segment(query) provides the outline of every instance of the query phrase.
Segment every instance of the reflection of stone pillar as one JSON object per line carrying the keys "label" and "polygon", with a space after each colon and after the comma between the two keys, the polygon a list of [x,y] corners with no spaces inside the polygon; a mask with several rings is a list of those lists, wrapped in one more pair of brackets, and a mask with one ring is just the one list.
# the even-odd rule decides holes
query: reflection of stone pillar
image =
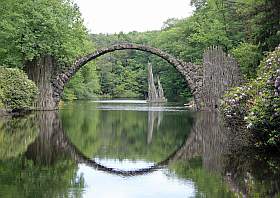
{"label": "reflection of stone pillar", "polygon": [[191,132],[186,140],[185,144],[182,147],[177,153],[174,159],[175,161],[181,159],[190,159],[198,156],[202,156],[203,164],[204,168],[217,171],[222,172],[223,168],[222,155],[227,153],[227,135],[222,123],[218,115],[214,113],[208,112],[199,112],[196,117],[196,121],[193,126]]}
{"label": "reflection of stone pillar", "polygon": [[[154,126],[154,122],[155,122],[157,118],[157,130],[159,129],[161,122],[163,118],[162,111],[158,110],[160,111],[148,111],[148,125],[147,129],[148,127],[147,139],[147,143],[150,144],[152,142]],[[161,107],[161,105],[159,104],[153,104],[157,106],[157,107]]]}
{"label": "reflection of stone pillar", "polygon": [[158,131],[161,124],[163,117],[162,111],[158,111],[157,114],[157,119],[158,117],[157,124],[157,129]]}
{"label": "reflection of stone pillar", "polygon": [[157,112],[152,111],[148,111],[148,131],[147,138],[147,142],[149,145],[152,141],[153,134],[154,122],[156,118],[156,117],[155,113]]}
{"label": "reflection of stone pillar", "polygon": [[47,111],[45,112],[36,112],[36,119],[39,126],[39,134],[35,141],[30,145],[28,147],[26,154],[27,158],[32,159],[36,163],[46,165],[50,165],[59,159],[63,158],[64,154],[60,151],[63,146],[64,138],[62,124],[60,120],[56,111]]}
{"label": "reflection of stone pillar", "polygon": [[221,118],[217,113],[215,113],[205,112],[200,115],[198,119],[199,123],[196,123],[202,127],[198,127],[198,132],[201,135],[203,143],[203,166],[209,170],[221,172],[223,172],[223,166],[224,168],[223,159],[223,155],[227,153],[228,152],[227,143],[227,134],[226,129],[223,125]]}

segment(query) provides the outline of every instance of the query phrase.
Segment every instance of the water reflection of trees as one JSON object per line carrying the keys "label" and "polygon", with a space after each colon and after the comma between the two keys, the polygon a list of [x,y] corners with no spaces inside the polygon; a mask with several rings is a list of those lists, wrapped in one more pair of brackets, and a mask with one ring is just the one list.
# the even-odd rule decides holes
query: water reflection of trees
{"label": "water reflection of trees", "polygon": [[[182,177],[191,179],[195,182],[197,189],[197,196],[208,197],[232,197],[233,195],[243,197],[279,197],[280,173],[280,160],[279,156],[270,156],[265,153],[250,149],[246,143],[243,148],[240,139],[232,136],[231,132],[224,128],[220,119],[219,115],[211,113],[197,113],[196,123],[193,125],[192,131],[181,150],[174,162],[171,166],[176,173]],[[234,144],[238,145],[240,149],[236,149]]]}
{"label": "water reflection of trees", "polygon": [[173,163],[170,165],[171,169],[175,171],[178,176],[194,181],[196,189],[196,197],[234,197],[227,183],[223,182],[223,173],[224,163],[222,156],[228,152],[226,145],[227,145],[227,137],[223,125],[220,125],[220,118],[216,114],[207,112],[196,113],[196,120],[192,128],[191,133],[180,151],[174,159]]}
{"label": "water reflection of trees", "polygon": [[23,117],[5,118],[0,120],[0,159],[8,159],[13,157],[17,157],[18,155],[23,154],[26,150],[29,144],[33,142],[38,134],[38,130],[34,116],[30,115],[28,116]]}
{"label": "water reflection of trees", "polygon": [[[55,122],[59,119],[49,119],[54,115],[58,115],[50,112],[49,113],[37,115],[36,116],[32,115],[27,117],[1,120],[1,128],[0,133],[1,135],[7,143],[3,144],[0,144],[0,197],[67,197],[71,194],[75,197],[82,197],[82,189],[84,186],[84,182],[82,177],[77,176],[77,164],[68,158],[66,157],[60,159],[61,155],[54,145],[57,140],[58,139],[54,136],[59,132],[54,130],[58,128]],[[5,156],[1,154],[5,152]]]}
{"label": "water reflection of trees", "polygon": [[[90,151],[95,154],[103,150],[104,138],[120,147],[125,146],[132,152],[126,153],[126,157],[134,156],[135,148],[154,146],[161,149],[160,139],[165,144],[167,140],[156,136],[161,128],[157,121],[162,119],[164,124],[164,117],[156,112],[145,115],[146,135],[142,133],[143,128],[139,127],[139,133],[135,133],[134,136],[128,136],[125,131],[134,128],[143,115],[139,114],[135,119],[129,119],[132,115],[124,115],[120,113],[113,113],[113,116],[97,113],[91,115],[79,113],[62,115],[64,120],[72,114],[72,120],[81,119],[75,123],[70,122],[63,126],[57,112],[45,112],[20,120],[5,120],[0,122],[0,141],[7,141],[0,145],[0,175],[5,173],[6,177],[0,177],[0,197],[3,192],[13,198],[14,192],[19,192],[26,196],[33,194],[39,197],[44,197],[44,192],[48,190],[50,196],[66,196],[71,188],[78,197],[82,195],[81,190],[84,186],[83,177],[77,177],[77,162],[86,162],[87,157],[74,146],[82,144],[87,137],[91,140],[90,148],[81,146],[80,150]],[[159,158],[173,170],[177,176],[194,181],[197,189],[197,196],[214,197],[229,197],[233,196],[232,192],[239,195],[253,197],[259,195],[263,197],[279,197],[280,176],[279,171],[280,158],[267,156],[251,151],[241,149],[233,152],[230,146],[232,139],[223,126],[220,119],[216,114],[203,112],[205,113],[196,113],[196,118],[191,130],[184,142],[174,142],[174,137],[166,136],[168,141],[181,146],[173,153],[175,147],[167,147],[164,153],[157,153],[151,157]],[[127,129],[119,128],[117,123],[128,121]],[[105,131],[113,129],[106,125],[117,126],[116,133]],[[90,130],[100,128],[106,134],[99,134]],[[79,135],[85,138],[76,142],[70,140]],[[75,127],[72,132],[65,134],[65,128]],[[102,116],[104,123],[100,124],[96,116]],[[83,131],[76,136],[72,135],[75,131]],[[137,147],[133,147],[137,140],[141,143]],[[14,148],[17,144],[21,145],[19,151]],[[107,155],[114,156],[113,149]],[[175,134],[175,138],[182,138],[182,136]],[[170,130],[174,125],[166,127]],[[164,160],[163,156],[171,158]],[[116,149],[117,153],[123,150]],[[102,170],[107,167],[98,167]],[[20,141],[21,138],[28,141]],[[149,159],[151,155],[145,155]],[[35,130],[39,129],[39,133]],[[161,135],[165,135],[164,131]]]}
{"label": "water reflection of trees", "polygon": [[225,168],[225,178],[231,188],[231,190],[244,197],[280,197],[280,160],[279,156],[273,155],[272,156],[262,152],[263,151],[247,150],[242,149],[238,152],[231,154],[226,157]]}

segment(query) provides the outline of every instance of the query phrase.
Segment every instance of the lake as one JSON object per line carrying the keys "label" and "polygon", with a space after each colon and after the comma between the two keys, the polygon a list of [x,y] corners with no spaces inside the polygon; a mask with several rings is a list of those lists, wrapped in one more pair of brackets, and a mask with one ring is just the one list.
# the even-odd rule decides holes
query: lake
{"label": "lake", "polygon": [[59,111],[36,112],[23,117],[6,118],[0,118],[0,197],[8,198],[19,197],[83,197],[87,198],[96,197],[106,198],[147,197],[177,198],[184,197],[208,197],[212,198],[235,197],[280,197],[279,190],[280,184],[279,157],[266,155],[244,148],[232,149],[233,139],[221,122],[221,118],[215,113],[191,111],[179,103],[150,104],[140,100],[106,100],[102,101],[79,101],[64,103]]}

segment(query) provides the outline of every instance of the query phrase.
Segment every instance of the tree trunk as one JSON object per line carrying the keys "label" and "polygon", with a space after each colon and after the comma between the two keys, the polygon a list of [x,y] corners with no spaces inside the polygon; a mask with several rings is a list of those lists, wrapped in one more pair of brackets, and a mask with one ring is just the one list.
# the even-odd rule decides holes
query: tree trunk
{"label": "tree trunk", "polygon": [[51,80],[54,73],[55,66],[55,62],[53,57],[49,55],[48,55],[32,61],[28,61],[25,65],[25,70],[27,74],[29,79],[35,82],[39,90],[39,94],[37,99],[34,104],[35,111],[36,110],[52,110],[57,109],[57,105],[53,97],[53,87],[51,83]]}

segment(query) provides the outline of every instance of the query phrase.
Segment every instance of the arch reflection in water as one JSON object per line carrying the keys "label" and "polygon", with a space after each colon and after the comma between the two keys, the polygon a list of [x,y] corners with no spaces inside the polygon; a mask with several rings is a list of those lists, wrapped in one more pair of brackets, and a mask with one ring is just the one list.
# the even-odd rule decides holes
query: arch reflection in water
{"label": "arch reflection in water", "polygon": [[[100,196],[99,188],[103,189],[104,196],[109,197],[107,188],[110,186],[111,191],[117,194],[125,185],[127,189],[126,189],[125,193],[133,193],[131,194],[141,196],[146,193],[143,190],[150,193],[153,197],[159,194],[170,196],[174,195],[179,197],[187,193],[190,194],[194,194],[194,184],[189,181],[179,180],[174,176],[169,176],[174,181],[170,181],[167,176],[169,172],[168,168],[154,172],[161,164],[156,165],[150,168],[135,170],[137,171],[121,171],[117,169],[99,165],[93,160],[85,156],[73,145],[65,134],[61,124],[48,124],[51,123],[58,123],[54,121],[46,121],[47,124],[43,123],[41,128],[44,129],[46,125],[55,127],[56,128],[47,132],[51,134],[56,130],[56,135],[44,135],[43,137],[56,137],[56,140],[46,140],[52,142],[59,142],[61,143],[52,145],[56,147],[61,145],[60,151],[67,154],[74,160],[78,162],[83,162],[88,166],[80,165],[78,174],[83,173],[87,186],[98,186],[98,189],[91,193],[91,188],[87,188],[85,196],[87,195],[90,197],[89,193],[97,194]],[[152,173],[147,176],[134,177],[128,180],[121,177],[117,178],[113,176],[109,176],[108,173],[120,175],[124,176],[141,175],[148,173]],[[159,191],[154,188],[155,185],[159,185],[156,183],[159,182],[166,187]],[[145,133],[145,137],[143,138],[145,145],[149,145],[146,141],[147,130]],[[100,117],[104,118],[108,112],[103,112],[106,114],[99,113]],[[87,129],[89,127],[84,127],[88,124],[82,123],[83,129]],[[177,145],[173,145],[171,153],[176,149]],[[139,162],[136,158],[132,164],[133,165]],[[128,137],[128,140],[137,143],[137,140],[132,141],[131,137]],[[56,118],[56,116],[45,116],[43,117]],[[106,174],[99,171],[94,171],[98,169],[106,172]],[[155,134],[152,142],[158,138]],[[118,122],[120,121],[117,118],[116,122],[114,120],[112,124]],[[94,141],[91,145],[98,144],[98,142]],[[132,186],[126,186],[126,181]],[[134,189],[134,192],[129,192],[129,189]],[[95,169],[88,169],[91,165]],[[119,188],[115,188],[116,184],[119,184]],[[103,182],[97,183],[95,179]],[[148,120],[144,119],[146,124],[148,123]],[[144,166],[146,165],[146,161],[141,160],[144,162]],[[178,142],[182,143],[183,138]],[[131,125],[136,125],[133,121]],[[53,160],[44,160],[48,162]],[[38,153],[44,153],[42,152],[35,151]],[[138,118],[138,122],[142,122]],[[189,118],[185,123],[189,122]],[[177,134],[173,130],[173,134]],[[107,183],[105,186],[103,181]],[[160,152],[160,157],[163,155]],[[139,113],[142,115],[143,111]],[[86,117],[91,116],[87,114]],[[129,116],[133,116],[130,113]],[[139,136],[135,137],[139,139]],[[163,138],[163,144],[165,141]],[[125,160],[121,161],[125,163]],[[139,187],[140,184],[141,190]]]}
{"label": "arch reflection in water", "polygon": [[[211,113],[195,113],[194,122],[191,126],[191,118],[187,112],[160,111],[138,111],[134,114],[127,109],[125,112],[92,108],[83,104],[77,104],[78,106],[67,107],[59,114],[55,112],[45,112],[29,118],[32,128],[35,129],[35,133],[22,151],[8,157],[1,156],[0,163],[0,197],[46,197],[45,192],[49,192],[47,197],[91,197],[96,195],[106,197],[126,196],[131,197],[198,197],[233,197],[232,192],[242,194],[246,196],[258,193],[264,197],[278,197],[279,188],[278,159],[271,157],[261,158],[261,154],[238,152],[232,153],[228,146],[228,138],[220,122],[219,117]],[[5,123],[10,120],[1,120],[0,134],[13,137],[24,128]],[[182,128],[180,133],[175,129],[178,125],[189,126],[189,128]],[[8,149],[0,144],[1,152]],[[116,143],[112,149],[110,143]],[[162,120],[158,127],[158,120]],[[85,137],[80,140],[76,137]],[[161,119],[156,118],[161,115]],[[154,116],[150,113],[154,112]]]}
{"label": "arch reflection in water", "polygon": [[[113,174],[125,176],[129,176],[140,175],[148,173],[163,167],[163,166],[168,164],[179,150],[180,150],[183,138],[181,140],[177,141],[176,137],[173,138],[173,142],[168,144],[175,144],[171,150],[168,150],[164,153],[165,155],[160,154],[162,159],[158,162],[152,162],[153,165],[146,168],[141,168],[137,170],[129,171],[124,171],[115,169],[111,167],[107,167],[97,163],[92,157],[88,157],[79,150],[77,146],[73,144],[66,134],[62,126],[62,123],[60,119],[58,119],[58,114],[55,112],[46,112],[44,113],[36,114],[39,122],[40,133],[35,142],[29,145],[26,156],[34,161],[39,164],[53,164],[57,159],[66,158],[70,158],[77,163],[82,163],[87,165],[87,166]],[[153,132],[153,123],[157,117],[154,116],[161,112],[148,112],[148,134],[142,134],[148,137]],[[90,146],[96,146],[96,145],[102,148],[105,145],[99,145],[98,140],[92,141]],[[157,143],[162,140],[164,143],[156,146],[160,147],[166,147],[164,139],[161,139],[162,135],[163,134],[159,134],[160,139]],[[150,138],[150,142],[144,142],[144,147],[148,146],[152,141]],[[113,134],[114,142],[118,141],[118,137],[117,139]],[[132,144],[125,144],[127,145],[129,151]],[[132,141],[133,143],[137,144],[137,139]],[[132,138],[128,136],[128,143]],[[122,156],[120,156],[119,160],[123,160]],[[173,134],[177,134],[173,130]],[[146,156],[148,160],[150,156]],[[98,147],[96,150],[101,150]],[[189,122],[188,118],[186,122]],[[138,139],[138,136],[134,137]],[[163,148],[158,148],[161,150]],[[128,157],[130,154],[128,152]],[[158,128],[160,127],[158,124]],[[125,130],[125,128],[121,130]],[[79,131],[83,133],[83,131]]]}
{"label": "arch reflection in water", "polygon": [[[136,147],[144,149],[149,145],[145,137],[148,137],[146,130],[140,130],[139,133],[143,133],[142,142],[139,134],[135,133],[134,139],[121,133],[119,136],[111,131],[115,129],[117,132],[130,131],[130,126],[118,126],[123,121],[118,118],[128,121],[128,117],[132,117],[133,114],[126,112],[123,113],[116,111],[109,112],[107,107],[106,111],[100,112],[97,114],[88,112],[84,118],[84,122],[80,119],[81,125],[80,136],[88,134],[87,129],[91,129],[88,124],[93,122],[87,118],[100,116],[107,126],[115,126],[109,129],[102,126],[96,128],[100,129],[94,133],[100,134],[108,132],[111,136],[96,136],[101,138],[101,143],[96,139],[91,145],[98,145],[97,151],[101,151],[101,154],[99,154],[97,160],[110,166],[99,164],[79,151],[75,145],[73,145],[64,132],[60,125],[52,125],[61,127],[53,131],[60,131],[61,136],[55,136],[61,141],[59,145],[64,145],[60,150],[70,155],[72,159],[85,164],[80,166],[80,173],[83,173],[86,183],[91,186],[92,185],[98,186],[106,192],[107,185],[114,187],[115,182],[125,185],[127,180],[118,179],[93,170],[101,170],[109,174],[125,176],[138,176],[150,173],[148,176],[143,178],[139,182],[139,178],[132,179],[130,185],[140,185],[147,190],[152,190],[144,184],[147,178],[152,178],[155,180],[152,186],[157,186],[163,180],[166,186],[160,187],[161,191],[168,194],[168,190],[178,189],[173,185],[180,187],[180,192],[176,196],[182,196],[187,192],[191,195],[195,195],[195,189],[199,193],[204,191],[204,189],[200,189],[191,181],[195,175],[180,178],[175,174],[180,173],[181,169],[188,171],[190,165],[191,169],[197,171],[201,169],[186,162],[196,157],[202,157],[206,165],[211,164],[216,168],[220,165],[217,157],[223,150],[214,146],[222,147],[225,139],[219,134],[221,131],[217,124],[217,118],[209,116],[211,114],[201,114],[197,115],[197,121],[193,126],[191,131],[187,133],[187,138],[181,140],[179,144],[173,146],[166,155],[161,155],[161,161],[151,167],[131,171],[119,170],[116,166],[120,164],[134,166],[140,161],[139,158],[134,159],[131,161],[124,161],[128,158],[137,154],[137,152],[130,153],[126,153],[125,157],[119,154],[119,150],[126,151],[122,149],[124,145],[131,150],[135,150],[133,145],[138,143],[135,139],[142,143],[141,147]],[[148,126],[145,127],[149,134],[151,128],[158,132],[155,127],[151,127],[156,120],[157,111],[148,111],[143,119]],[[226,186],[218,187],[219,180],[208,190],[215,192],[214,188],[219,188],[221,195],[226,192]],[[102,138],[117,144],[119,148],[107,151],[111,144],[103,144]],[[93,181],[92,177],[102,180],[108,184],[103,186]],[[141,123],[140,116],[136,116],[136,121],[130,121],[131,125],[135,128],[135,123]],[[204,179],[211,178],[213,181],[213,176],[204,172]],[[176,134],[174,125],[171,126],[171,134]],[[149,161],[149,155],[137,155],[142,158],[146,157]],[[166,178],[172,178],[173,182],[167,182]],[[213,156],[207,156],[207,152],[211,153],[212,150]],[[115,160],[111,160],[114,153],[116,157]],[[163,121],[164,119],[164,112],[161,112]],[[87,139],[95,140],[88,135]],[[153,140],[157,144],[156,135]],[[143,117],[143,111],[138,113]],[[96,122],[95,127],[101,124]],[[107,147],[104,153],[103,146]],[[168,170],[167,166],[174,168]],[[88,167],[93,167],[94,169],[89,170]],[[164,137],[159,139],[164,142]],[[168,135],[166,139],[172,139]],[[161,151],[163,145],[159,145]],[[76,135],[79,130],[75,129]],[[77,113],[80,118],[82,114]],[[72,122],[75,127],[77,123]],[[118,189],[114,189],[116,192],[119,192]],[[172,113],[170,117],[175,117]],[[109,182],[112,178],[114,182]],[[139,194],[139,189],[135,191]],[[122,189],[121,184],[118,188]],[[81,149],[88,150],[85,147]],[[181,124],[175,123],[176,126]],[[105,159],[101,157],[105,155]],[[118,144],[119,141],[123,144]],[[142,165],[147,165],[147,162]],[[190,189],[187,191],[184,188]],[[74,115],[71,111],[71,115]],[[208,127],[213,125],[214,127]],[[90,193],[96,193],[95,191]],[[187,123],[182,124],[187,125]]]}

